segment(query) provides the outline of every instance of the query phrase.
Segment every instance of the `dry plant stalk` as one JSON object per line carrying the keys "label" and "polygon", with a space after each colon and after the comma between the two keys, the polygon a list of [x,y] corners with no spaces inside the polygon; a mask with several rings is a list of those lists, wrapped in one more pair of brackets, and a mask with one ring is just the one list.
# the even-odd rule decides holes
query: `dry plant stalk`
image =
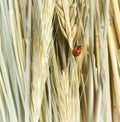
{"label": "dry plant stalk", "polygon": [[[32,78],[33,76],[31,89],[32,95],[32,114],[31,121],[36,121],[36,122],[40,119],[41,121],[40,115],[42,102],[45,91],[45,86],[46,82],[49,82],[49,66],[48,64],[50,43],[52,39],[52,23],[54,8],[54,4],[53,0],[47,0],[43,1],[35,0],[34,3],[35,5],[34,10],[37,14],[36,18],[36,22],[39,20],[38,26],[38,32],[36,32],[33,36],[33,51],[32,74]],[[46,111],[50,113],[46,113],[49,119],[49,121],[53,119],[50,118],[51,111]],[[33,19],[34,21],[34,16]],[[40,34],[38,33],[41,32]],[[43,120],[44,121],[47,119]],[[49,85],[48,87],[50,87]]]}
{"label": "dry plant stalk", "polygon": [[112,33],[113,29],[110,25],[110,24],[109,22],[108,35],[108,41],[110,53],[111,62],[113,75],[113,80],[114,88],[116,96],[117,103],[117,107],[120,113],[120,89],[119,91],[120,85],[120,78],[118,68],[116,54],[117,56],[115,49],[116,47],[113,41],[114,40],[116,40],[114,36],[114,32],[113,31]]}
{"label": "dry plant stalk", "polygon": [[[97,1],[91,0],[37,0],[1,0],[0,3],[0,121],[3,122],[73,122],[105,122],[120,121],[120,67],[120,24],[119,26],[120,18],[120,0],[115,0]],[[76,43],[78,44],[82,44],[82,52],[80,56],[75,58],[70,51]],[[54,20],[54,16],[58,18]],[[54,27],[56,31],[54,34]],[[60,48],[58,52],[57,48]]]}

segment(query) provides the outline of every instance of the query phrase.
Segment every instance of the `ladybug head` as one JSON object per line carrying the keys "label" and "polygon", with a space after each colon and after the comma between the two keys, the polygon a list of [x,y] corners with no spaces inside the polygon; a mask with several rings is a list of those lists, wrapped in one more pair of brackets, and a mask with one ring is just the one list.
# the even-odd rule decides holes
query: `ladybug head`
{"label": "ladybug head", "polygon": [[76,47],[79,49],[81,49],[83,47],[80,45]]}

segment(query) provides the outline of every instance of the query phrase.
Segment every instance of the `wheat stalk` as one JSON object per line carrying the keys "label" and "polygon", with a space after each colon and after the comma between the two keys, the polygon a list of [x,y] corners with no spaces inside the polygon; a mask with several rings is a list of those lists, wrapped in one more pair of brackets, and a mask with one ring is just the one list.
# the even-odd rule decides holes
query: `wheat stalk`
{"label": "wheat stalk", "polygon": [[112,32],[113,30],[111,26],[110,27],[110,23],[109,26],[108,31],[109,29],[108,34],[108,41],[110,53],[112,68],[113,72],[113,76],[114,84],[113,82],[115,89],[114,87],[116,96],[118,109],[120,112],[120,105],[119,100],[120,102],[119,98],[120,100],[120,94],[119,91],[120,93],[119,88],[120,84],[118,83],[120,83],[120,79],[118,70],[117,61],[116,55],[117,55],[115,51],[115,47],[116,49],[114,42],[111,40],[116,40],[114,36],[114,32]]}
{"label": "wheat stalk", "polygon": [[[68,60],[68,64],[70,65],[63,65],[65,69],[64,70],[59,78],[58,78],[59,80],[54,82],[57,84],[56,82],[60,81],[60,86],[57,87],[58,91],[59,91],[58,94],[62,96],[59,99],[59,104],[58,108],[60,109],[60,121],[80,121],[80,115],[79,117],[80,109],[81,108],[78,108],[80,100],[79,99],[79,95],[78,90],[79,92],[80,78],[80,74],[76,72],[79,71],[80,71],[81,66],[83,57],[80,58],[77,62],[80,62],[80,59],[81,59],[81,63],[77,66],[76,62],[73,57],[70,57],[72,58]],[[63,35],[60,35],[65,37],[65,39],[63,38],[61,36],[61,41],[58,37],[58,46],[63,44],[64,42],[65,44],[64,40],[66,39],[71,49],[72,49],[76,41],[73,39],[75,39],[77,30],[76,31],[77,21],[77,2],[75,1],[69,1],[65,0],[65,1],[58,0],[57,2],[56,0],[56,11],[58,19],[58,23],[60,26],[61,31]],[[62,62],[64,62],[66,57],[63,57],[64,52],[62,51],[65,49],[61,49],[64,47],[59,46],[61,47],[60,50],[62,57]],[[67,86],[67,90],[65,87],[63,86]],[[66,93],[66,89],[67,91],[67,96]],[[61,109],[61,105],[63,106]],[[82,23],[78,23],[81,24],[82,26]],[[68,68],[69,66],[70,68],[70,69]],[[56,72],[55,74],[57,75]],[[66,113],[65,115],[63,114]],[[79,19],[81,19],[80,17]],[[79,41],[78,39],[77,41]],[[73,77],[71,77],[72,75]],[[67,75],[64,75],[65,74]],[[74,76],[73,75],[74,73]]]}
{"label": "wheat stalk", "polygon": [[[49,58],[49,49],[50,43],[52,39],[52,23],[54,8],[54,4],[53,0],[39,1],[35,0],[37,1],[34,1],[35,6],[34,10],[37,14],[37,16],[35,16],[36,22],[37,27],[38,25],[38,32],[33,35],[33,54],[32,71],[32,78],[33,76],[32,85],[32,107],[33,109],[31,121],[37,121],[40,119],[42,122],[42,118],[40,117],[40,113],[42,109],[42,106],[41,108],[43,98],[45,91],[45,85],[47,80],[48,90],[50,86],[49,83],[49,74],[48,76],[49,70],[48,60]],[[51,121],[51,110],[49,109],[47,112],[49,113],[45,113],[43,121],[47,121],[47,117],[49,118],[48,120]],[[48,102],[50,102],[49,107],[50,107],[51,101]],[[38,21],[39,19],[39,23],[37,23]],[[40,34],[38,33],[41,32]],[[50,93],[49,94],[50,96]]]}
{"label": "wheat stalk", "polygon": [[[99,122],[110,122],[114,121],[116,122],[120,121],[120,61],[120,25],[119,27],[120,15],[119,11],[120,5],[120,0],[111,0],[102,1],[94,0],[55,0],[17,0],[19,1],[11,0],[0,0],[0,121],[3,122],[45,122]],[[79,57],[75,57],[73,56],[71,51],[77,43],[77,45],[82,44],[82,51]]]}

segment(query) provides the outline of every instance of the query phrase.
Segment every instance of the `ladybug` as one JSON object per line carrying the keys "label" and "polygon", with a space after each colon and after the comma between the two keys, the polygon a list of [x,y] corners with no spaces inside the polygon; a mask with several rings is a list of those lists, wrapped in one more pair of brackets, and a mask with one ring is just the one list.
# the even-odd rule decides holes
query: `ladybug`
{"label": "ladybug", "polygon": [[81,54],[82,46],[81,45],[77,46],[79,45],[75,45],[72,51],[73,56],[76,57],[80,55]]}

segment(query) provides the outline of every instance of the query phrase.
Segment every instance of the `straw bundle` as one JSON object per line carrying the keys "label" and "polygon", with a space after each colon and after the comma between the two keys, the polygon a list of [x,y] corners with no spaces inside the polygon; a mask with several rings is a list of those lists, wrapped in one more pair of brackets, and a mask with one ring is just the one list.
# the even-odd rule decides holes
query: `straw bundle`
{"label": "straw bundle", "polygon": [[[102,1],[86,0],[23,0],[1,0],[0,3],[0,121],[3,122],[95,122],[116,122],[120,121],[120,48],[120,0],[106,0]],[[74,47],[82,44],[82,50],[79,56],[74,57],[72,53]]]}

